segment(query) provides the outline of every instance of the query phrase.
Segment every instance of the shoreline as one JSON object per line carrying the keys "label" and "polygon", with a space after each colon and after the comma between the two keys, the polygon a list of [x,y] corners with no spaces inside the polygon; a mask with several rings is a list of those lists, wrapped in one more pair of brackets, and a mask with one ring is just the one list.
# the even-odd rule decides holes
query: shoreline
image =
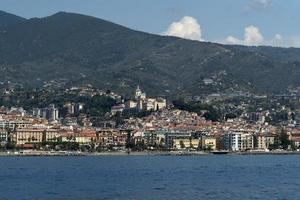
{"label": "shoreline", "polygon": [[[200,151],[192,152],[168,151],[164,152],[165,151],[152,151],[130,152],[131,153],[121,151],[117,152],[91,152],[93,153],[86,152],[58,151],[59,152],[47,151],[29,151],[27,152],[0,152],[0,157],[23,157],[38,156],[42,157],[65,156],[209,156],[207,155],[216,156],[221,156],[219,155],[213,154],[213,152],[204,152]],[[225,154],[221,154],[224,155],[230,156],[237,155],[300,155],[300,151],[279,151],[269,152],[257,151],[255,152],[228,152]]]}

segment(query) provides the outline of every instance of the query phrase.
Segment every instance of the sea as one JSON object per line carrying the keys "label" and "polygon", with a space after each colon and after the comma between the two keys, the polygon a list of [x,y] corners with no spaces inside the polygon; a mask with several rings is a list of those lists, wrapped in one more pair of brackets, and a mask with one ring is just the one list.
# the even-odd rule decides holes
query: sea
{"label": "sea", "polygon": [[149,200],[220,199],[228,200],[253,199],[300,199],[300,155],[206,155],[204,156],[105,156],[29,157],[0,157],[0,200],[76,200],[80,199],[87,200],[117,200],[121,199],[136,200]]}

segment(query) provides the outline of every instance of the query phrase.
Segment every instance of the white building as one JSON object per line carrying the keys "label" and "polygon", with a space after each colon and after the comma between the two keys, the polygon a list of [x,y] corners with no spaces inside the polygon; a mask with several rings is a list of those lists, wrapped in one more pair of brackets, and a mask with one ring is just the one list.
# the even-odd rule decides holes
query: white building
{"label": "white building", "polygon": [[155,110],[156,108],[156,99],[152,98],[150,98],[146,99],[143,103],[143,109],[147,110],[147,111],[151,110]]}
{"label": "white building", "polygon": [[136,102],[132,100],[128,100],[125,104],[125,108],[128,109],[132,109],[137,107],[137,102]]}
{"label": "white building", "polygon": [[55,107],[55,105],[54,104],[50,104],[49,107],[41,109],[42,110],[35,109],[37,110],[33,111],[33,114],[40,114],[40,118],[41,117],[50,121],[55,121],[59,119],[59,109]]}
{"label": "white building", "polygon": [[131,100],[129,100],[126,102],[125,103],[125,109],[130,109],[145,110],[149,111],[150,110],[160,110],[166,108],[166,99],[162,98],[146,98],[146,93],[143,93],[139,86],[138,86],[135,92],[135,101]]}
{"label": "white building", "polygon": [[242,151],[255,148],[254,147],[254,139],[252,134],[251,133],[243,132],[229,132],[225,134],[223,140],[223,145],[224,149],[232,151]]}
{"label": "white building", "polygon": [[138,85],[137,88],[135,92],[135,98],[136,100],[141,99],[145,99],[146,97],[146,93],[143,93],[141,89],[140,89]]}
{"label": "white building", "polygon": [[156,101],[156,106],[155,110],[158,110],[165,109],[167,105],[166,100],[167,99],[162,98],[158,98]]}

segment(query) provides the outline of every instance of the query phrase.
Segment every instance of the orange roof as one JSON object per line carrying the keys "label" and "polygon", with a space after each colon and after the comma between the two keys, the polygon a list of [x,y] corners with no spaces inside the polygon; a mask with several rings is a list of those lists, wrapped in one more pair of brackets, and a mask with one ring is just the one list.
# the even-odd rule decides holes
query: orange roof
{"label": "orange roof", "polygon": [[17,145],[18,147],[27,148],[33,148],[34,145],[32,144],[25,143],[27,144],[21,144]]}

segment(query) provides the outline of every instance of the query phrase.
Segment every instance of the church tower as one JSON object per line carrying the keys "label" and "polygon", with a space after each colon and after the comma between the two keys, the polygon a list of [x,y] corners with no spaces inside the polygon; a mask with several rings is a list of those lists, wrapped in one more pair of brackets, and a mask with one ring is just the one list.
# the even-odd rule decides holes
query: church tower
{"label": "church tower", "polygon": [[140,89],[138,84],[136,91],[135,92],[135,99],[139,99],[141,97],[142,93],[141,89]]}
{"label": "church tower", "polygon": [[146,98],[146,94],[142,92],[142,91],[138,85],[137,88],[135,92],[135,97],[136,101],[138,99],[145,99]]}

